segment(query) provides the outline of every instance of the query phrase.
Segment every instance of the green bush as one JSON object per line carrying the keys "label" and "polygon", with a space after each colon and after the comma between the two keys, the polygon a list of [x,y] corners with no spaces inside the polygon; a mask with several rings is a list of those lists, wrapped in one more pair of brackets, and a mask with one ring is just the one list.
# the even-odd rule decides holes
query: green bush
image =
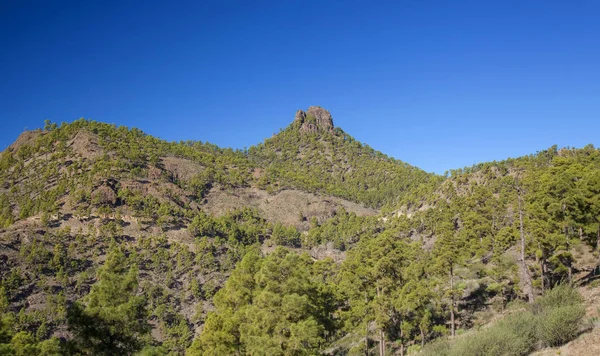
{"label": "green bush", "polygon": [[447,338],[442,337],[435,340],[427,344],[423,347],[422,352],[418,355],[423,356],[448,356],[450,349],[450,343]]}
{"label": "green bush", "polygon": [[581,322],[585,312],[581,295],[574,289],[567,285],[561,285],[548,291],[545,296],[538,298],[532,306],[532,311],[517,311],[490,327],[464,335],[451,343],[444,339],[428,344],[423,350],[423,354],[428,355],[457,356],[477,356],[481,355],[502,356],[513,356],[526,355],[535,349],[535,345],[554,346],[562,345],[576,337],[581,328]]}
{"label": "green bush", "polygon": [[550,309],[555,308],[568,306],[581,305],[583,300],[579,292],[567,284],[559,285],[552,289],[546,292],[546,294],[536,300],[533,306],[534,313],[540,314]]}
{"label": "green bush", "polygon": [[486,331],[477,333],[470,337],[459,339],[449,353],[448,356],[474,356],[487,355],[491,356],[526,355],[530,347],[517,335],[511,332],[493,333],[491,329]]}
{"label": "green bush", "polygon": [[560,285],[547,292],[544,296],[537,299],[534,304],[533,309],[537,316],[537,338],[546,346],[556,346],[561,345],[571,340],[576,337],[580,329],[582,319],[585,314],[585,309],[583,305],[583,300],[579,292],[570,286],[566,285]]}
{"label": "green bush", "polygon": [[493,326],[459,339],[455,343],[448,354],[450,356],[474,356],[485,355],[498,356],[527,355],[533,348],[535,342],[534,325],[535,322],[532,313],[527,312],[510,316]]}
{"label": "green bush", "polygon": [[524,340],[528,340],[529,344],[533,345],[535,342],[535,336],[536,338],[535,330],[536,320],[534,316],[531,312],[518,312],[520,313],[513,314],[506,317],[495,326],[500,329],[507,329],[517,335]]}
{"label": "green bush", "polygon": [[547,346],[556,346],[561,345],[571,340],[576,337],[579,331],[582,319],[585,314],[585,308],[581,305],[571,305],[567,306],[554,308],[547,310],[538,316],[538,325],[537,330],[538,338]]}

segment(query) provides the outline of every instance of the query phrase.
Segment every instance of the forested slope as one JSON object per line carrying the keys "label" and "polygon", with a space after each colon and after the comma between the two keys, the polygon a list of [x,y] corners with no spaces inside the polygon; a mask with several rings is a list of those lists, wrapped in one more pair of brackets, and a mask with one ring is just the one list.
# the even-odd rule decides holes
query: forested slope
{"label": "forested slope", "polygon": [[332,118],[328,111],[319,107],[310,107],[307,112],[299,111],[293,123],[273,137],[256,146],[251,147],[248,152],[250,160],[265,169],[259,183],[271,189],[297,187],[308,191],[324,193],[363,203],[371,207],[380,208],[385,205],[393,205],[401,201],[404,195],[412,191],[422,183],[439,184],[441,178],[398,160],[389,157],[356,140],[339,128],[334,128]]}
{"label": "forested slope", "polygon": [[[0,352],[8,354],[189,354],[222,355],[382,354],[424,352],[477,355],[478,346],[504,354],[526,354],[538,348],[561,344],[585,330],[595,311],[582,313],[578,292],[558,284],[595,288],[598,271],[600,227],[600,152],[590,145],[580,149],[554,147],[529,156],[451,171],[446,177],[436,176],[374,151],[334,126],[330,113],[320,107],[299,111],[290,127],[247,151],[224,149],[202,142],[165,142],[133,129],[84,120],[58,126],[47,121],[46,128],[25,133],[0,156]],[[490,333],[477,333],[478,327],[508,315]],[[530,314],[526,321],[510,315]],[[536,331],[524,335],[523,328]]]}

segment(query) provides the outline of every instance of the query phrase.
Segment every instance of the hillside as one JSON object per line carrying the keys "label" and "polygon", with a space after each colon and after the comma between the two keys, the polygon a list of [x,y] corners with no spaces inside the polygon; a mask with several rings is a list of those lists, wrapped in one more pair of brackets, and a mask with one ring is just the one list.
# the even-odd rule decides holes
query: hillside
{"label": "hillside", "polygon": [[431,182],[435,184],[440,182],[440,178],[398,160],[393,159],[355,140],[341,129],[334,126],[331,114],[325,109],[312,106],[305,112],[300,110],[296,113],[294,121],[283,131],[261,144],[251,147],[248,152],[250,160],[260,167],[264,167],[259,183],[272,189],[294,187],[313,192],[319,192],[363,203],[374,208],[397,204],[404,196],[421,184]]}
{"label": "hillside", "polygon": [[[600,231],[600,152],[591,145],[581,149],[553,147],[533,155],[451,171],[447,177],[433,175],[373,150],[334,126],[331,114],[321,107],[298,111],[292,123],[278,134],[245,151],[220,148],[207,142],[164,142],[141,131],[82,119],[59,126],[48,121],[43,129],[24,132],[0,157],[0,353],[17,354],[28,347],[29,353],[62,354],[218,354],[383,354],[415,352],[448,336],[474,330],[491,319],[497,319],[526,302],[537,320],[568,307],[576,317],[580,306],[555,304],[541,308],[552,287],[565,283],[597,289]],[[524,341],[519,355],[553,344],[542,333]],[[584,330],[593,312],[557,324],[575,326],[574,336]]]}

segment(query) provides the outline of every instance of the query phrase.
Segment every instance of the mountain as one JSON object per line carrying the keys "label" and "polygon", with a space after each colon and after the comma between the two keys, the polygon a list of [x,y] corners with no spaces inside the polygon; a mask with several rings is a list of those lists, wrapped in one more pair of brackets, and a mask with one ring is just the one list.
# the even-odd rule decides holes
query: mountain
{"label": "mountain", "polygon": [[[453,170],[446,177],[430,174],[372,149],[335,126],[331,114],[321,106],[297,111],[289,127],[246,151],[226,149],[202,141],[166,142],[136,130],[83,119],[58,125],[46,121],[45,128],[22,133],[0,156],[0,351],[7,354],[336,354],[426,352],[469,355],[482,354],[475,348],[507,350],[508,354],[526,354],[539,347],[564,344],[585,328],[584,318],[598,317],[587,286],[595,286],[599,270],[600,210],[600,152],[591,145],[580,149],[553,147],[528,156]],[[477,326],[503,318],[489,327],[505,339],[474,331]],[[537,332],[526,334],[517,330],[524,325]],[[468,332],[447,342],[443,337]],[[565,282],[580,288],[555,287]],[[514,319],[520,313],[529,317],[526,321]]]}
{"label": "mountain", "polygon": [[393,205],[401,201],[404,194],[414,189],[420,184],[432,181],[439,182],[439,177],[425,172],[408,164],[391,158],[355,140],[341,129],[335,127],[330,113],[321,107],[311,107],[305,112],[299,109],[292,124],[275,136],[248,150],[250,161],[265,169],[258,184],[275,188],[297,187],[307,191],[323,193],[362,203],[374,208],[380,208],[385,205]]}

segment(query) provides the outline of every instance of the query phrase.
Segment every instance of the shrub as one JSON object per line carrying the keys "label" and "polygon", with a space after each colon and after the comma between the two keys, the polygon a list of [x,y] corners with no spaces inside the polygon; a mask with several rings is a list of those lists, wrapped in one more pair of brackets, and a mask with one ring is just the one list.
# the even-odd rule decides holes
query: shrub
{"label": "shrub", "polygon": [[422,352],[418,355],[423,356],[448,356],[450,349],[450,343],[447,338],[442,337],[435,340],[427,344],[423,347]]}
{"label": "shrub", "polygon": [[458,338],[452,343],[445,339],[439,339],[425,346],[423,350],[423,355],[462,356],[477,356],[481,355],[502,356],[516,356],[529,354],[534,348],[537,341],[536,336],[536,324],[538,319],[530,311],[512,314],[492,326],[481,330],[470,333]]}
{"label": "shrub", "polygon": [[579,305],[583,304],[583,299],[577,290],[566,284],[562,284],[546,292],[546,294],[536,300],[533,306],[534,313],[540,314],[550,309],[559,307]]}
{"label": "shrub", "polygon": [[543,297],[538,298],[534,304],[533,309],[537,316],[537,337],[545,346],[556,346],[561,345],[571,340],[576,337],[580,329],[582,319],[585,314],[585,309],[583,305],[583,300],[579,292],[570,286],[566,285],[560,285],[547,292]]}
{"label": "shrub", "polygon": [[520,312],[508,316],[497,324],[498,329],[508,329],[516,335],[525,340],[531,345],[535,344],[535,330],[536,320],[534,316],[531,312]]}
{"label": "shrub", "polygon": [[538,338],[547,346],[556,346],[561,345],[575,338],[578,334],[582,319],[585,314],[585,308],[581,305],[572,305],[554,308],[547,310],[538,316],[538,325],[537,330]]}
{"label": "shrub", "polygon": [[493,326],[457,340],[448,354],[450,356],[477,356],[481,355],[500,356],[527,355],[533,348],[535,341],[533,330],[534,321],[532,313],[525,313],[512,316]]}

